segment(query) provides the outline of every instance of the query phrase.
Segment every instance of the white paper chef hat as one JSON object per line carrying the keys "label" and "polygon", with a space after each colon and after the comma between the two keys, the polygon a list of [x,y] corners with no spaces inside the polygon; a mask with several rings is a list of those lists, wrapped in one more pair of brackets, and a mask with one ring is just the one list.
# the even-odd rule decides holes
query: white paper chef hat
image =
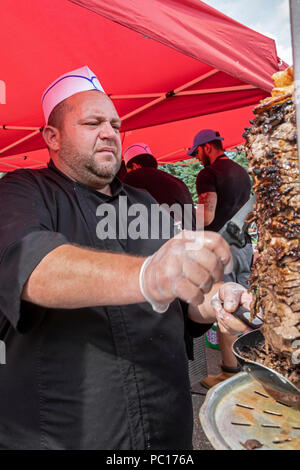
{"label": "white paper chef hat", "polygon": [[67,98],[79,92],[93,90],[98,90],[104,93],[104,91],[98,79],[88,66],[85,66],[67,73],[61,76],[51,83],[42,95],[42,105],[46,122],[48,122],[49,115],[55,106]]}
{"label": "white paper chef hat", "polygon": [[153,155],[149,146],[144,143],[137,143],[130,146],[125,150],[123,154],[123,158],[126,165],[131,159],[132,159],[137,156],[143,154],[148,154],[153,156]]}

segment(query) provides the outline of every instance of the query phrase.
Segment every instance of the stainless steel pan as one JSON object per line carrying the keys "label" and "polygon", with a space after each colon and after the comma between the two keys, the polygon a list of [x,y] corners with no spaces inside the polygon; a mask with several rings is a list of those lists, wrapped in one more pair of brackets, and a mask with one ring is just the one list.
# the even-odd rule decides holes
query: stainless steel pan
{"label": "stainless steel pan", "polygon": [[244,357],[242,352],[246,352],[251,347],[257,347],[264,344],[264,338],[260,330],[256,330],[242,336],[236,340],[233,346],[233,351],[238,361],[242,368],[263,385],[268,394],[271,395],[274,399],[287,405],[300,410],[300,389],[294,384],[279,373],[257,362],[254,362]]}

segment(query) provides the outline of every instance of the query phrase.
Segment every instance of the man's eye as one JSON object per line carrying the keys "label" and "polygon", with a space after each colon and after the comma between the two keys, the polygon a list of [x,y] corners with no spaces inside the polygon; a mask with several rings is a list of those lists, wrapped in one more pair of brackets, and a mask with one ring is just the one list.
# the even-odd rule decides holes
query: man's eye
{"label": "man's eye", "polygon": [[97,126],[98,124],[98,122],[86,122],[85,125],[93,126]]}

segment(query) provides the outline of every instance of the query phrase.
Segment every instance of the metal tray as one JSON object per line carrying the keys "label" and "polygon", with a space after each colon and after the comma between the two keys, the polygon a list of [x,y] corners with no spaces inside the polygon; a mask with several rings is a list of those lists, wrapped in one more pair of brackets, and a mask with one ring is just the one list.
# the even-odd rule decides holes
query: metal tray
{"label": "metal tray", "polygon": [[268,396],[261,384],[255,380],[247,372],[242,372],[212,388],[207,394],[205,401],[200,411],[200,420],[203,429],[214,448],[218,450],[245,450],[244,444],[250,440],[258,440],[262,445],[261,450],[300,450],[300,412]]}

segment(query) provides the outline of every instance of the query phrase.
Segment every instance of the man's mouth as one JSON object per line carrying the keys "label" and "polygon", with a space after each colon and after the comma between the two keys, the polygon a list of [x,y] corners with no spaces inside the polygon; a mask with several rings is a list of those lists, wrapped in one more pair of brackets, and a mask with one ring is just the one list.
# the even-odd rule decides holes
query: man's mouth
{"label": "man's mouth", "polygon": [[114,148],[110,147],[103,147],[101,148],[96,150],[96,153],[112,153],[115,157],[116,151]]}

